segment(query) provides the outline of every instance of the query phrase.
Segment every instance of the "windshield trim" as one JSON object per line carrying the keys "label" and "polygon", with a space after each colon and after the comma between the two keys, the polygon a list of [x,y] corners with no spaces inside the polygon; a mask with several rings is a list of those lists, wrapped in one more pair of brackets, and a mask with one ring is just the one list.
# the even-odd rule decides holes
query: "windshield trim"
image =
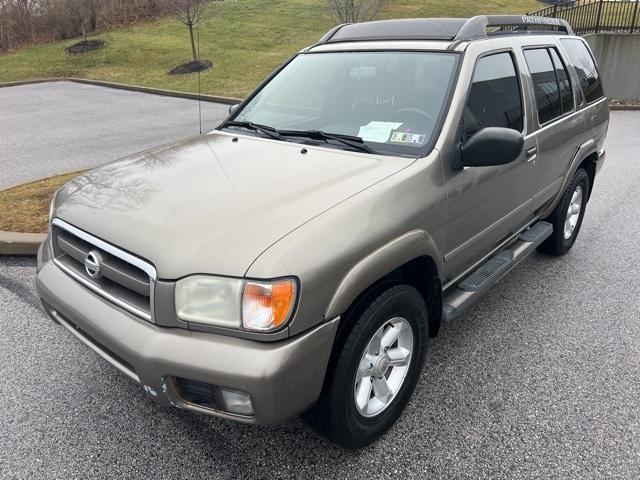
{"label": "windshield trim", "polygon": [[[224,123],[233,121],[254,98],[285,68],[297,57],[303,55],[332,55],[343,53],[381,52],[436,53],[446,55],[451,55],[455,57],[452,72],[443,103],[437,119],[430,139],[423,147],[415,149],[414,153],[398,152],[392,152],[379,147],[385,145],[384,143],[366,142],[370,147],[384,155],[392,155],[401,158],[424,158],[431,153],[442,132],[443,125],[450,108],[458,81],[464,52],[438,49],[406,49],[373,48],[365,50],[357,49],[349,49],[330,51],[300,51],[285,61],[260,83],[238,106],[233,112],[214,129],[223,131]],[[327,148],[326,144],[321,144],[317,146]]]}

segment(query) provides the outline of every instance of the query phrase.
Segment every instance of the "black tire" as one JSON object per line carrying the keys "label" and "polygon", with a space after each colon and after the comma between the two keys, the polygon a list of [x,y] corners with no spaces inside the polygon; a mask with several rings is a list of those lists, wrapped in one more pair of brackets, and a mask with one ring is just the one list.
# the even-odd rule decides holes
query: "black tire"
{"label": "black tire", "polygon": [[[428,334],[428,319],[427,308],[422,296],[415,288],[407,285],[397,285],[388,288],[374,298],[362,313],[351,319],[343,319],[349,323],[337,338],[321,396],[317,402],[303,417],[308,424],[323,436],[346,448],[360,448],[370,444],[382,436],[394,423],[404,410],[420,376],[424,361]],[[400,317],[406,320],[413,330],[413,348],[406,375],[395,396],[380,413],[372,417],[362,416],[355,404],[355,386],[356,376],[363,353],[369,342],[377,331],[395,317]]]}
{"label": "black tire", "polygon": [[[547,254],[560,256],[565,254],[573,245],[578,235],[583,219],[590,190],[590,183],[588,173],[583,169],[578,169],[574,175],[554,211],[547,219],[553,226],[553,234],[542,243],[538,248],[539,251]],[[581,188],[582,198],[579,214],[576,225],[568,238],[565,237],[565,223],[572,197],[578,188]]]}

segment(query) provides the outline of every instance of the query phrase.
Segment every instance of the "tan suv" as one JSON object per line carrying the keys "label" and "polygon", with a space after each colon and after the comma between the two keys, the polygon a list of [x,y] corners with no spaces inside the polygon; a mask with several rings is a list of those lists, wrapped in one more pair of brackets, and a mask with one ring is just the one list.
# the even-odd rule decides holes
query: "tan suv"
{"label": "tan suv", "polygon": [[608,123],[608,108],[594,60],[585,42],[561,20],[522,16],[481,16],[468,19],[412,19],[341,25],[285,63],[209,134],[147,151],[93,170],[61,187],[52,204],[49,236],[39,252],[37,287],[48,314],[99,355],[140,384],[146,395],[161,403],[247,423],[273,423],[301,414],[322,434],[348,448],[368,445],[392,426],[408,402],[423,367],[428,337],[436,336],[441,322],[458,316],[535,248],[559,256],[575,242],[596,175],[603,163],[603,143]]}

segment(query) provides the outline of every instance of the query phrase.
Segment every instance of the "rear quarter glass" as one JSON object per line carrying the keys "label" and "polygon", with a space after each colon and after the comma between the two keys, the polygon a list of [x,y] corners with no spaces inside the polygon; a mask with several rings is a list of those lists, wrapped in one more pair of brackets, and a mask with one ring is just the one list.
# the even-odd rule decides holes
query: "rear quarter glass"
{"label": "rear quarter glass", "polygon": [[587,103],[596,101],[604,96],[601,79],[594,58],[584,42],[578,39],[561,39],[560,42],[576,71]]}

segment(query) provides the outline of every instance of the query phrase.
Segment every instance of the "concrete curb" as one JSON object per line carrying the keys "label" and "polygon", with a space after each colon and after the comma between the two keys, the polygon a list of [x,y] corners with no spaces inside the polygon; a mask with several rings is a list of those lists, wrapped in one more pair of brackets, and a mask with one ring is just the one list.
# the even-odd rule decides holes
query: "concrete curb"
{"label": "concrete curb", "polygon": [[609,107],[611,111],[622,111],[626,110],[631,111],[640,111],[640,105],[610,105]]}
{"label": "concrete curb", "polygon": [[17,86],[44,83],[60,81],[65,81],[65,78],[44,78],[42,79],[22,80],[18,81],[4,82],[0,82],[0,88]]}
{"label": "concrete curb", "polygon": [[46,238],[46,234],[23,233],[4,231],[0,231],[0,255],[27,255],[31,256],[36,255],[40,245]]}
{"label": "concrete curb", "polygon": [[242,99],[230,97],[212,95],[161,89],[156,88],[97,80],[69,77],[62,77],[60,78],[50,78],[8,82],[0,83],[0,88],[33,84],[65,81],[117,89],[133,91],[158,95],[197,100],[199,99],[203,101],[233,105],[242,102]]}

